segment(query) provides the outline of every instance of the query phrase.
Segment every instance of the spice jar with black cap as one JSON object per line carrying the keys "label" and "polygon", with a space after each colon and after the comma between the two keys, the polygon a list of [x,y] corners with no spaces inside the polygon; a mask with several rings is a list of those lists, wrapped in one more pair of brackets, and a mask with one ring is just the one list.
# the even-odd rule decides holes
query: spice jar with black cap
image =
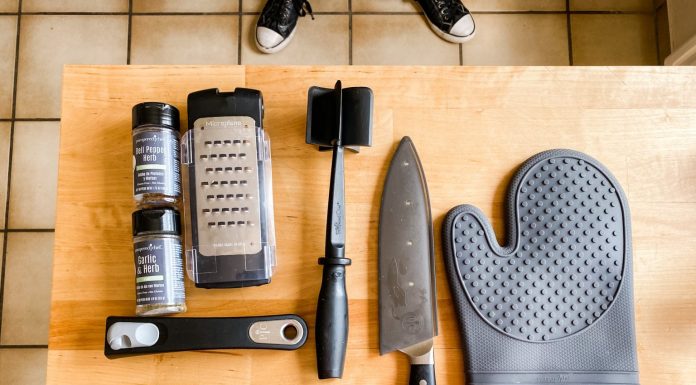
{"label": "spice jar with black cap", "polygon": [[172,314],[186,311],[181,231],[181,221],[179,212],[172,208],[150,208],[136,211],[132,214],[132,220],[134,251],[136,296],[136,316],[146,316]]}
{"label": "spice jar with black cap", "polygon": [[134,106],[132,110],[133,173],[134,181],[134,198],[138,207],[149,207],[167,205],[177,205],[181,197],[180,148],[179,142],[180,118],[178,109],[170,104],[158,102],[144,102]]}

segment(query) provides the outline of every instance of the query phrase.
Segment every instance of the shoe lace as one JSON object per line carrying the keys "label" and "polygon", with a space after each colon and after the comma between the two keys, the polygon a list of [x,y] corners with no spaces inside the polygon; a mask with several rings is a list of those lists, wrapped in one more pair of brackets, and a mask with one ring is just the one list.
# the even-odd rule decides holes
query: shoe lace
{"label": "shoe lace", "polygon": [[299,16],[304,17],[308,12],[313,21],[314,20],[313,11],[311,5],[308,0],[293,0],[296,9],[299,15]]}
{"label": "shoe lace", "polygon": [[290,18],[290,9],[294,9],[298,14],[299,16],[304,17],[308,12],[313,20],[314,18],[311,5],[308,0],[270,0],[270,4],[268,4],[268,9],[264,12],[273,20],[282,20],[282,23],[286,23]]}
{"label": "shoe lace", "polygon": [[438,11],[445,21],[450,21],[452,16],[451,11],[455,9],[456,7],[460,7],[462,5],[456,0],[434,0],[435,5]]}

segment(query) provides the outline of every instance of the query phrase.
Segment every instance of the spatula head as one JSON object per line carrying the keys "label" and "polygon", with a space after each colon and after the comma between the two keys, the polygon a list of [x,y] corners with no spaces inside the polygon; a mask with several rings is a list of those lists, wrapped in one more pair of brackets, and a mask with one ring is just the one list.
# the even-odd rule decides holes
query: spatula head
{"label": "spatula head", "polygon": [[371,146],[372,133],[373,93],[371,89],[366,87],[352,87],[343,89],[339,80],[333,89],[318,87],[310,87],[308,94],[308,106],[306,132],[306,143],[317,145],[321,148],[331,147],[336,142],[355,151],[361,146]]}

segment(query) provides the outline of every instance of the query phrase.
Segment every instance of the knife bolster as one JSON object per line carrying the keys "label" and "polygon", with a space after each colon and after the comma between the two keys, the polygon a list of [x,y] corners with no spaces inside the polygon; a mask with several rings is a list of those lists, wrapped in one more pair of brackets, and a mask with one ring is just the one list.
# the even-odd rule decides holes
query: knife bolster
{"label": "knife bolster", "polygon": [[418,356],[410,356],[410,361],[411,365],[433,365],[434,363],[434,353],[432,348],[428,352],[422,355]]}

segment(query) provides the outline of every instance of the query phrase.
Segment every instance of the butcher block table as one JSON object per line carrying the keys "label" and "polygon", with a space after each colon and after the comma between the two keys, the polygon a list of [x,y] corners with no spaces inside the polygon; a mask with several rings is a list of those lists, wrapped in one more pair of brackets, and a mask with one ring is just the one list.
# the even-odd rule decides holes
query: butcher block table
{"label": "butcher block table", "polygon": [[[314,85],[330,87],[340,78],[345,86],[368,86],[375,92],[373,146],[346,157],[347,256],[353,260],[347,271],[350,332],[343,380],[320,383],[361,384],[408,384],[408,361],[400,352],[379,356],[377,234],[381,189],[391,155],[401,137],[409,135],[418,149],[429,187],[435,230],[439,335],[434,342],[438,385],[465,383],[463,350],[443,264],[440,235],[444,214],[460,203],[473,203],[491,218],[499,238],[504,237],[503,204],[506,187],[516,167],[536,152],[556,148],[573,148],[597,158],[613,172],[625,190],[632,211],[636,326],[641,384],[695,384],[696,376],[696,68],[620,67],[286,67],[228,66],[68,66],[64,70],[58,195],[47,381],[51,384],[223,384],[286,385],[319,383],[315,367],[314,314],[322,273],[316,259],[323,254],[331,156],[305,144],[307,89]],[[296,351],[240,350],[185,352],[107,360],[103,354],[105,318],[110,315],[134,315],[135,303],[131,216],[134,206],[132,194],[131,106],[143,101],[162,101],[178,106],[185,121],[187,95],[193,91],[215,87],[228,91],[240,86],[262,90],[265,103],[264,125],[272,143],[273,181],[278,265],[270,285],[239,289],[200,290],[186,280],[188,316],[244,316],[297,313],[307,320],[311,332],[305,346]]]}

